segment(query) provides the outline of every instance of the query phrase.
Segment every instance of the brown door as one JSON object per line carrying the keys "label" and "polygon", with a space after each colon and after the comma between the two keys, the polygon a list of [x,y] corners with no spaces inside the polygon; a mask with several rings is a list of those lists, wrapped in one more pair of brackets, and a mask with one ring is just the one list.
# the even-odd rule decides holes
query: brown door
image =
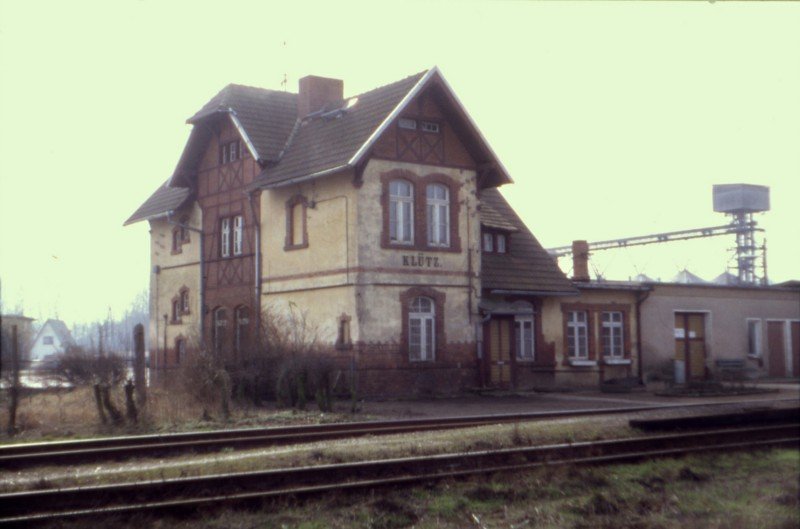
{"label": "brown door", "polygon": [[706,378],[705,319],[705,313],[675,313],[675,360],[684,361],[686,380],[701,380]]}
{"label": "brown door", "polygon": [[767,337],[769,364],[768,373],[770,377],[786,377],[785,342],[784,332],[785,324],[781,321],[769,321],[767,324]]}
{"label": "brown door", "polygon": [[792,367],[793,377],[800,377],[800,321],[791,322],[791,335]]}
{"label": "brown door", "polygon": [[488,352],[487,356],[490,385],[497,387],[505,388],[510,386],[511,364],[511,351],[513,324],[513,320],[508,318],[493,318],[489,323]]}

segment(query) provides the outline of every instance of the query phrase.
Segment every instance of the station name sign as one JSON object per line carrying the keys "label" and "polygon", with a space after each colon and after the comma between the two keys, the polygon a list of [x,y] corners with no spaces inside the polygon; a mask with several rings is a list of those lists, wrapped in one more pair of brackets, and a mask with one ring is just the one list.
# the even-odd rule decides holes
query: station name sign
{"label": "station name sign", "polygon": [[407,267],[434,268],[441,268],[442,266],[439,256],[426,256],[421,253],[413,254],[402,255],[402,266]]}

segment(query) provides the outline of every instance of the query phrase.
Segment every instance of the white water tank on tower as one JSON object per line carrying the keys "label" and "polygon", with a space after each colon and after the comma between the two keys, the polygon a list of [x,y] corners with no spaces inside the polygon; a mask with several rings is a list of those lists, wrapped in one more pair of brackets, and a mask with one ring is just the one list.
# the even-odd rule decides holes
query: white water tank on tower
{"label": "white water tank on tower", "polygon": [[769,197],[769,187],[765,186],[748,184],[724,184],[713,186],[713,207],[715,212],[720,212],[729,214],[762,212],[770,210]]}

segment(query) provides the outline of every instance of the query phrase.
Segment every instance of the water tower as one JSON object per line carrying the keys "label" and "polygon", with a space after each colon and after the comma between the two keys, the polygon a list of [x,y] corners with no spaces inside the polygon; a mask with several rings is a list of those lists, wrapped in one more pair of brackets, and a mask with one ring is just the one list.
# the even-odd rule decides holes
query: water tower
{"label": "water tower", "polygon": [[[714,211],[723,213],[731,217],[730,227],[736,238],[736,246],[734,250],[739,283],[748,284],[766,284],[765,241],[759,246],[756,241],[756,233],[764,230],[757,229],[757,224],[753,219],[753,214],[770,210],[769,197],[769,187],[747,184],[724,184],[713,186],[713,205]],[[758,273],[760,267],[762,274]]]}

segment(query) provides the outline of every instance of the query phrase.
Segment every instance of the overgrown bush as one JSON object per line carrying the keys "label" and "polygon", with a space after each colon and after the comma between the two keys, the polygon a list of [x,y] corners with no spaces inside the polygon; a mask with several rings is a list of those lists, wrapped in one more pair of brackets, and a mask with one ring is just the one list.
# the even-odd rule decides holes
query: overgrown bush
{"label": "overgrown bush", "polygon": [[206,421],[211,419],[210,410],[218,406],[224,419],[228,419],[230,415],[230,403],[231,381],[230,375],[226,370],[221,359],[206,347],[200,345],[193,354],[190,354],[182,364],[179,373],[179,378],[185,391],[203,406],[203,417]]}

